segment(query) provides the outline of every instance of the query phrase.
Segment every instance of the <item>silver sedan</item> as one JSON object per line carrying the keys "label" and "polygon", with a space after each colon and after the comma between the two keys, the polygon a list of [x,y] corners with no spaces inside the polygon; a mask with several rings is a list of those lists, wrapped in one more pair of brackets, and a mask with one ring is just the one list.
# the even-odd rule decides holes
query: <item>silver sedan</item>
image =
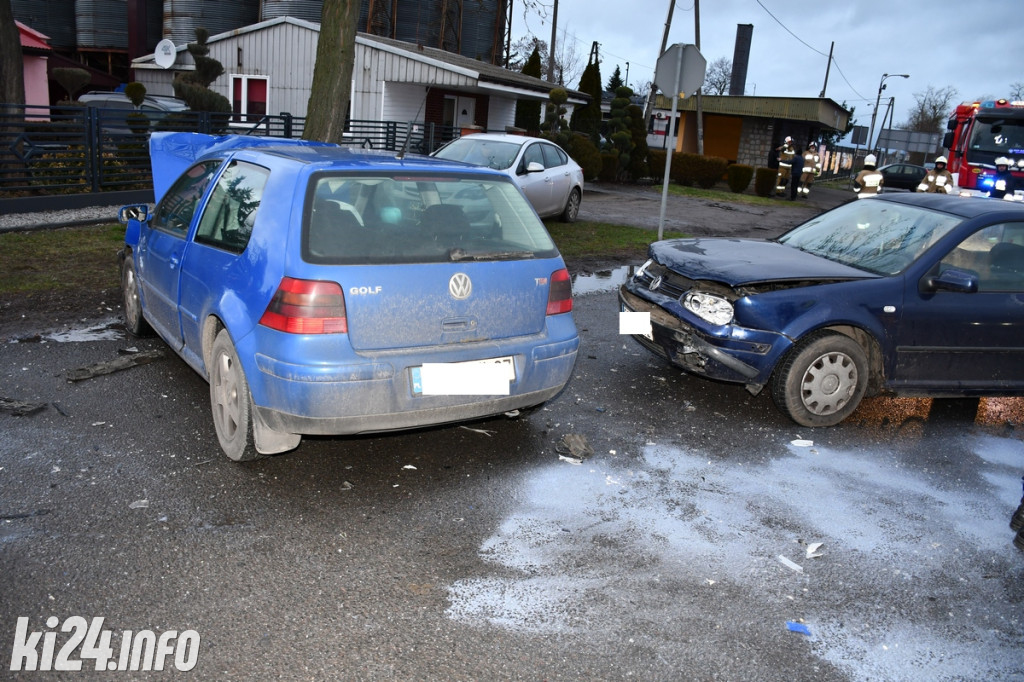
{"label": "silver sedan", "polygon": [[556,216],[564,222],[573,222],[577,217],[581,203],[583,186],[583,170],[560,146],[544,139],[515,135],[479,133],[461,137],[450,142],[433,153],[436,157],[490,167],[505,172],[518,184],[540,217],[544,218]]}

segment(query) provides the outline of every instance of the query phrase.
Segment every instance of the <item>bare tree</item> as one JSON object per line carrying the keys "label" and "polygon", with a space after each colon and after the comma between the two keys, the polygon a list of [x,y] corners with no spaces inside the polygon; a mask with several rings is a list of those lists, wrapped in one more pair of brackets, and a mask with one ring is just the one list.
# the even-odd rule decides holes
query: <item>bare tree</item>
{"label": "bare tree", "polygon": [[728,91],[730,85],[732,70],[732,61],[725,57],[721,57],[711,62],[707,67],[704,82],[701,88],[702,93],[709,95],[725,95]]}
{"label": "bare tree", "polygon": [[355,40],[360,4],[358,0],[324,0],[312,84],[307,109],[307,117],[303,134],[304,139],[338,143],[342,141],[350,102],[350,93],[354,63]]}
{"label": "bare tree", "polygon": [[910,112],[908,120],[897,127],[905,130],[930,133],[944,130],[948,118],[952,109],[954,100],[958,95],[958,91],[950,85],[940,89],[928,85],[925,91],[914,93],[916,102],[915,106]]}
{"label": "bare tree", "polygon": [[1013,101],[1019,101],[1024,99],[1024,81],[1017,81],[1010,84],[1009,98]]}
{"label": "bare tree", "polygon": [[[582,54],[578,51],[575,40],[562,33],[555,52],[555,82],[564,87],[573,87],[578,81],[585,66]],[[505,68],[515,71],[521,71],[532,51],[536,48],[543,64],[548,62],[549,47],[548,42],[529,34],[519,39],[512,44],[510,51],[510,57]]]}

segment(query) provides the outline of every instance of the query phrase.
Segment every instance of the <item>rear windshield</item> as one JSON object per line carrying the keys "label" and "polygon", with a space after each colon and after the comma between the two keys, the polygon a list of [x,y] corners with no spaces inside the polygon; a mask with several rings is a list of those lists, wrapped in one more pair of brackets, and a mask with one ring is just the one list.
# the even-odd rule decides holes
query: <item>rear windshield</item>
{"label": "rear windshield", "polygon": [[543,224],[515,184],[502,176],[409,174],[402,176],[346,173],[313,175],[306,200],[302,241],[303,257],[307,262],[329,264],[453,262],[467,260],[503,260],[554,257],[557,251]]}

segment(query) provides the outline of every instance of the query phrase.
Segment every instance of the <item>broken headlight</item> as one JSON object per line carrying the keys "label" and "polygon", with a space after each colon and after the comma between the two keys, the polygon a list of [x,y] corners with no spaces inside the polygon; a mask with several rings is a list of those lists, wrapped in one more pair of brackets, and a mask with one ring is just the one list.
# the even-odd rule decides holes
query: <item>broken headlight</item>
{"label": "broken headlight", "polygon": [[707,322],[716,325],[727,325],[733,320],[734,309],[730,301],[720,296],[710,294],[690,291],[684,295],[682,301],[685,308]]}

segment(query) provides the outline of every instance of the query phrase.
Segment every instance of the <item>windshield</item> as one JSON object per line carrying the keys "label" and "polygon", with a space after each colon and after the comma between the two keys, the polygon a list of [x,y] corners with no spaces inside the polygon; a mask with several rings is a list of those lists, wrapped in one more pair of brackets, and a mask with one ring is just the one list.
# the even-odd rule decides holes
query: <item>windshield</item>
{"label": "windshield", "polygon": [[434,155],[439,158],[464,162],[500,170],[505,170],[512,166],[521,147],[521,143],[479,139],[470,135],[453,141],[437,151]]}
{"label": "windshield", "polygon": [[468,260],[501,260],[554,257],[558,252],[543,224],[512,181],[504,176],[407,174],[400,177],[376,174],[317,174],[312,179],[307,197],[303,235],[303,258],[309,262],[333,264],[450,262]]}
{"label": "windshield", "polygon": [[852,202],[814,218],[779,238],[780,243],[844,264],[859,268],[875,274],[892,275],[903,270],[928,248],[960,222],[958,217],[913,206],[869,199]]}
{"label": "windshield", "polygon": [[1018,120],[1002,118],[978,118],[972,128],[969,146],[969,150],[991,154],[995,156],[1024,154],[1024,120]]}

